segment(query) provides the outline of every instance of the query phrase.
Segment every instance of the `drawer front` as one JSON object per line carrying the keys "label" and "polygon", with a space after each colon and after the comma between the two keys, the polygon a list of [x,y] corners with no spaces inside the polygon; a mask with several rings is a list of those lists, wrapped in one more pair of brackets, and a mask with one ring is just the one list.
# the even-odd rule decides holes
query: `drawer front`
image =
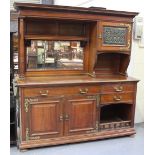
{"label": "drawer front", "polygon": [[101,95],[101,104],[117,103],[128,103],[132,104],[134,100],[134,92],[129,92],[131,93],[121,93],[107,94]]}
{"label": "drawer front", "polygon": [[114,84],[106,84],[102,86],[101,90],[103,94],[111,93],[115,93],[118,92],[116,93],[123,92],[131,92],[135,91],[135,84],[131,83],[118,83]]}
{"label": "drawer front", "polygon": [[47,87],[31,88],[25,88],[24,91],[24,96],[46,96],[65,95],[80,94],[96,94],[100,92],[100,90],[99,86],[71,86],[73,87],[69,86],[71,87]]}

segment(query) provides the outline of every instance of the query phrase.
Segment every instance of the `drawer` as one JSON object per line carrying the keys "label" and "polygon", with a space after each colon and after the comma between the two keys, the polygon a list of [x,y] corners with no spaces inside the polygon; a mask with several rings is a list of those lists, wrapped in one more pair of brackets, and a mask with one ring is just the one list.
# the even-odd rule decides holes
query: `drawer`
{"label": "drawer", "polygon": [[128,93],[119,93],[109,94],[105,94],[101,95],[101,104],[117,103],[128,103],[132,104],[134,100],[134,92],[130,92]]}
{"label": "drawer", "polygon": [[47,87],[31,88],[25,88],[24,91],[24,96],[49,96],[62,95],[66,95],[81,94],[96,94],[100,92],[100,87],[98,86],[71,86],[73,87],[69,86],[71,87]]}
{"label": "drawer", "polygon": [[116,93],[123,92],[130,92],[135,91],[135,84],[133,83],[118,83],[114,84],[106,84],[102,86],[101,90],[103,94],[112,93],[118,92]]}

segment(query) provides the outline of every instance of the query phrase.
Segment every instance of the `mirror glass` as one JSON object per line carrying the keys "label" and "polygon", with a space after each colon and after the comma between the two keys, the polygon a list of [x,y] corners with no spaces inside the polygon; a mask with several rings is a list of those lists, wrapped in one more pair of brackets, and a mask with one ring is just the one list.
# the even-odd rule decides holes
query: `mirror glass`
{"label": "mirror glass", "polygon": [[28,42],[27,43],[26,49],[27,55],[27,70],[35,70],[33,69],[40,70],[48,69],[61,70],[83,70],[83,57],[84,59],[83,49],[80,45],[80,42],[78,41],[46,41],[36,40],[32,40]]}

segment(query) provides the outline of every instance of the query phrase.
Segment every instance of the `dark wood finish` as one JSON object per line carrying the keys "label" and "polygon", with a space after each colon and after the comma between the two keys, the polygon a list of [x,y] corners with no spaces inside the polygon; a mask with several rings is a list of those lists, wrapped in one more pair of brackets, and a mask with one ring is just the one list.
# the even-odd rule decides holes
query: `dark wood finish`
{"label": "dark wood finish", "polygon": [[[137,12],[133,12],[119,11],[105,9],[105,10],[91,8],[75,7],[66,6],[50,5],[42,5],[34,4],[24,3],[26,4],[20,3],[15,3],[15,5],[14,5],[17,10],[23,11],[27,10],[36,11],[36,10],[40,12],[44,10],[49,11],[67,12],[68,12],[72,15],[74,13],[85,13],[87,15],[91,14],[92,15],[104,15],[117,16],[114,18],[121,17],[127,17],[132,19],[133,18],[138,14]],[[51,15],[52,17],[52,14]]]}
{"label": "dark wood finish", "polygon": [[104,74],[102,75],[111,74],[116,74],[127,75],[127,71],[126,73],[130,60],[130,55],[126,54],[123,54],[122,51],[117,51],[113,53],[109,53],[103,52],[105,53],[98,52],[97,55],[96,62],[94,68],[96,74]]}
{"label": "dark wood finish", "polygon": [[[113,16],[116,20],[120,21],[121,17],[124,21],[132,21],[132,19],[139,13],[135,12],[118,11],[112,10],[101,10],[88,8],[76,7],[62,6],[52,5],[54,6],[48,5],[44,5],[30,4],[28,3],[23,5],[23,3],[17,3],[16,2],[15,7],[18,10],[20,10],[21,14],[19,15],[23,16],[27,15],[31,17],[44,18],[49,18],[47,17],[54,18],[58,18],[69,19],[67,18],[78,19],[96,20],[100,20],[104,19],[105,15],[108,19],[109,20],[111,20],[111,18],[109,18],[109,16],[113,18]],[[76,16],[77,18],[74,17]],[[119,18],[116,18],[117,17]]]}
{"label": "dark wood finish", "polygon": [[27,35],[44,35],[59,36],[85,36],[86,28],[86,24],[84,23],[72,21],[73,22],[69,21],[48,20],[48,21],[44,19],[45,20],[39,20],[29,19],[31,20],[26,20],[26,24],[25,33]]}
{"label": "dark wood finish", "polygon": [[100,129],[103,130],[109,130],[123,128],[129,128],[131,125],[131,121],[117,121],[119,122],[115,121],[117,122],[103,123],[100,124]]}
{"label": "dark wood finish", "polygon": [[96,130],[96,120],[97,122],[96,115],[97,111],[96,108],[97,104],[97,100],[95,96],[91,96],[92,95],[88,96],[73,96],[68,99],[68,103],[66,103],[65,113],[66,121],[66,126],[65,124],[66,130],[65,128],[66,135],[71,135],[76,134],[74,135],[88,133],[93,131]]}
{"label": "dark wood finish", "polygon": [[121,93],[128,92],[132,92],[137,91],[135,89],[136,87],[134,83],[129,83],[125,82],[127,83],[118,83],[114,84],[116,83],[107,84],[103,85],[102,90],[101,90],[103,94],[112,93]]}
{"label": "dark wood finish", "polygon": [[120,84],[129,83],[129,82],[134,84],[139,81],[138,80],[134,78],[130,77],[128,77],[121,75],[108,75],[104,76],[103,74],[99,75],[95,75],[97,76],[94,78],[89,74],[85,73],[85,75],[81,75],[79,74],[75,76],[76,75],[70,76],[66,76],[68,75],[63,76],[63,79],[62,76],[43,76],[27,77],[23,80],[24,79],[19,79],[18,82],[18,86],[23,87],[30,87],[31,89],[32,85],[34,87],[47,86],[45,87],[56,86],[72,86],[76,84],[88,87],[90,84],[96,87],[99,85],[104,84],[114,84],[118,85]]}
{"label": "dark wood finish", "polygon": [[[99,25],[98,32],[98,50],[101,51],[106,51],[104,52],[113,51],[123,51],[124,53],[128,53],[130,51],[131,47],[131,33],[132,25],[128,23],[123,23],[119,22],[121,23],[109,22],[101,22],[97,25]],[[103,34],[105,33],[103,29],[104,27],[119,28],[125,28],[126,30],[125,41],[125,45],[113,44],[104,44],[103,41],[104,43]],[[114,41],[118,40],[117,39],[116,37]],[[109,36],[108,36],[109,38],[108,39],[111,37]],[[113,35],[116,36],[116,34]]]}
{"label": "dark wood finish", "polygon": [[127,75],[127,69],[130,62],[130,55],[121,55],[120,60],[120,62],[119,73],[123,75]]}
{"label": "dark wood finish", "polygon": [[131,113],[133,106],[132,104],[116,103],[118,104],[113,104],[105,105],[101,106],[100,120],[100,124],[104,123],[108,123],[112,125],[113,125],[114,122],[118,122],[122,123],[122,121],[130,121],[131,123]]}
{"label": "dark wood finish", "polygon": [[101,139],[105,139],[110,138],[119,137],[132,135],[136,133],[134,129],[132,128],[126,128],[128,129],[112,130],[108,131],[104,132],[106,131],[99,132],[94,134],[95,133],[87,134],[76,135],[71,136],[68,138],[67,136],[62,138],[56,138],[53,140],[54,139],[38,140],[37,142],[35,141],[31,141],[28,143],[24,141],[23,141],[19,147],[20,149],[31,148],[47,146],[63,144],[79,142],[91,141],[89,140],[93,141]]}
{"label": "dark wood finish", "polygon": [[117,74],[119,73],[120,59],[120,54],[112,53],[101,53],[99,54],[98,52],[96,62],[94,69],[96,74],[105,74],[103,75],[110,74]]}
{"label": "dark wood finish", "polygon": [[56,25],[59,25],[55,22],[52,22],[44,20],[39,21],[37,20],[33,21],[35,20],[27,20],[26,23],[25,34],[29,35],[32,34],[30,35],[34,34],[32,35],[39,34],[39,35],[44,34],[44,35],[47,34],[56,35],[58,32],[58,26]]}
{"label": "dark wood finish", "polygon": [[123,103],[127,104],[125,103],[133,104],[134,94],[135,93],[129,92],[127,93],[119,93],[107,94],[101,95],[101,104],[107,104],[111,103],[112,104],[119,103]]}
{"label": "dark wood finish", "polygon": [[71,41],[75,41],[73,40],[80,41],[88,41],[88,38],[84,37],[72,36],[60,36],[46,35],[25,35],[25,39],[32,40],[62,40],[66,41],[64,40]]}
{"label": "dark wood finish", "polygon": [[29,100],[28,112],[27,110],[26,114],[27,120],[29,120],[27,128],[29,129],[29,132],[26,138],[30,139],[31,140],[46,138],[46,139],[49,138],[58,136],[62,136],[63,132],[63,123],[60,119],[60,117],[62,114],[62,103],[61,99],[55,99],[51,98],[47,100],[40,98],[24,98]]}
{"label": "dark wood finish", "polygon": [[[71,74],[69,75],[80,73],[88,72],[92,74],[94,72],[94,68],[96,61],[96,52],[98,51],[107,52],[111,52],[115,51],[117,53],[130,54],[131,40],[132,22],[132,18],[138,13],[128,12],[107,10],[99,8],[74,8],[70,7],[41,5],[27,4],[16,3],[15,5],[17,9],[20,12],[19,17],[20,24],[19,29],[19,40],[20,44],[19,53],[20,60],[19,65],[20,70],[19,72],[20,76],[33,76],[37,75],[38,76],[46,75]],[[25,39],[58,40],[73,40],[86,41],[87,43],[85,47],[85,52],[84,71],[47,71],[49,72],[43,71],[35,71],[35,75],[33,71],[26,71],[26,57],[22,58],[25,52],[24,45]],[[119,27],[127,27],[128,31],[127,38],[127,42],[125,47],[115,46],[103,46],[101,42],[102,39],[98,39],[99,34],[102,33],[102,29],[103,25]],[[119,73],[126,75],[126,70],[128,66],[130,59],[125,57],[121,57],[121,68],[119,69]],[[119,14],[119,16],[116,15]]]}
{"label": "dark wood finish", "polygon": [[[20,149],[53,145],[85,141],[108,138],[135,134],[134,125],[134,117],[135,113],[137,80],[127,76],[127,69],[130,61],[132,38],[132,22],[137,13],[120,11],[108,10],[104,8],[88,8],[61,6],[57,6],[43,5],[16,3],[15,6],[19,13],[19,69],[19,77],[18,82],[19,99],[20,107],[18,104],[17,113],[19,121],[17,125],[18,133],[18,145]],[[26,43],[32,40],[40,40],[71,41],[79,41],[84,51],[83,66],[83,70],[60,70],[52,69],[36,70],[34,69],[28,70],[26,65],[27,58],[26,49]],[[106,32],[102,31],[104,26],[112,28],[111,33],[118,30],[119,34],[117,39],[121,38],[121,33],[125,34],[122,40],[114,40],[115,34],[110,34],[111,39],[110,42],[104,40]],[[37,59],[33,60],[32,65],[36,65]],[[49,50],[52,49],[50,44]]]}
{"label": "dark wood finish", "polygon": [[94,71],[94,67],[96,62],[97,54],[96,56],[97,50],[96,52],[97,42],[96,38],[97,36],[97,22],[94,22],[90,24],[90,45],[89,60],[89,67],[88,71],[91,73],[95,72]]}
{"label": "dark wood finish", "polygon": [[79,94],[79,95],[83,93],[84,92],[86,92],[86,94],[91,94],[89,93],[97,94],[101,91],[100,90],[99,86],[94,86],[84,85],[86,86],[80,85],[82,86],[70,86],[62,87],[64,86],[58,87],[49,87],[33,88],[26,88],[24,91],[24,95],[28,97],[29,96],[41,96],[39,97],[44,96],[45,96],[49,97],[47,96],[58,95],[66,95],[71,94],[69,95]]}
{"label": "dark wood finish", "polygon": [[18,27],[18,31],[19,35],[18,33],[19,37],[19,55],[18,53],[19,57],[19,60],[18,58],[19,64],[19,73],[20,77],[24,77],[25,69],[25,63],[26,65],[25,61],[26,57],[25,58],[25,53],[24,38],[24,27],[25,23],[24,25],[24,19],[23,18],[19,18],[18,21],[19,26]]}

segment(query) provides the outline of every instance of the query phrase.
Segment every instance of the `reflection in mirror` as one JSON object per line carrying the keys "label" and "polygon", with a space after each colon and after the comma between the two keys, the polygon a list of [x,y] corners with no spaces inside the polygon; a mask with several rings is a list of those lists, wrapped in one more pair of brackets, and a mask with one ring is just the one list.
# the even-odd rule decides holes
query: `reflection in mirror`
{"label": "reflection in mirror", "polygon": [[37,70],[50,69],[71,70],[82,70],[83,68],[83,49],[84,48],[80,47],[80,42],[78,41],[47,41],[31,40],[30,46],[27,45],[26,49],[27,53],[27,68],[28,70],[37,69]]}

